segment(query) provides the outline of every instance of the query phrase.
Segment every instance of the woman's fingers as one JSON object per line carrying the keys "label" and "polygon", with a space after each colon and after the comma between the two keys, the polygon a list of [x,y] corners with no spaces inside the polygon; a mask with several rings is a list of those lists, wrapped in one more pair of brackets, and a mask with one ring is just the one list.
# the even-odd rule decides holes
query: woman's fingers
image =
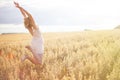
{"label": "woman's fingers", "polygon": [[17,4],[18,3],[14,2],[15,6],[17,6]]}
{"label": "woman's fingers", "polygon": [[19,3],[15,2],[14,3],[16,7],[19,7]]}

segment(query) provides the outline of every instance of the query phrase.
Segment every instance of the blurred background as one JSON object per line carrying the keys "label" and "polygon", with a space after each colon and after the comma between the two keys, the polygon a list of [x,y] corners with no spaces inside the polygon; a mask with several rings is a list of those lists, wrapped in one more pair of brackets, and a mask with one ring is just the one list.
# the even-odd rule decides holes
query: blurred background
{"label": "blurred background", "polygon": [[[62,32],[75,31],[92,30],[101,30],[112,29],[119,25],[120,23],[120,9],[119,0],[14,0],[14,1],[19,2],[20,5],[32,14],[37,24],[43,32]],[[18,9],[14,6],[13,1],[13,0],[0,0],[0,33],[25,33],[29,32],[24,28],[23,20],[23,17]]]}

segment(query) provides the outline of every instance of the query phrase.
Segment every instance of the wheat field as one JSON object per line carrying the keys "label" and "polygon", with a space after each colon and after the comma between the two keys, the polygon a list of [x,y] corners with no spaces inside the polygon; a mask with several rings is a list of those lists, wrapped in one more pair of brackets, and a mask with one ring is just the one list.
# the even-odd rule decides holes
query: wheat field
{"label": "wheat field", "polygon": [[45,52],[43,57],[43,61],[42,65],[35,65],[30,62],[27,59],[25,62],[21,62],[20,59],[24,54],[28,54],[32,57],[31,52],[29,52],[26,48],[25,50],[25,46],[30,44],[31,38],[32,37],[28,34],[10,34],[0,35],[0,80],[20,80],[20,78],[19,73],[22,72],[23,76],[23,80],[120,80],[120,30],[106,30],[102,31],[91,31],[73,32],[53,33],[43,33],[45,49]]}

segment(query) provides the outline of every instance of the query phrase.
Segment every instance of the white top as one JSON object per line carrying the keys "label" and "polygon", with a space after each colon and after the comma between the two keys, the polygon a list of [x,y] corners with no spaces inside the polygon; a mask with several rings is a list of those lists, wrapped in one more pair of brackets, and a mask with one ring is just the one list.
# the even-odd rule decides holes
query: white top
{"label": "white top", "polygon": [[39,54],[43,54],[44,52],[44,43],[43,38],[39,29],[38,27],[33,33],[33,37],[31,43],[31,47],[34,53]]}

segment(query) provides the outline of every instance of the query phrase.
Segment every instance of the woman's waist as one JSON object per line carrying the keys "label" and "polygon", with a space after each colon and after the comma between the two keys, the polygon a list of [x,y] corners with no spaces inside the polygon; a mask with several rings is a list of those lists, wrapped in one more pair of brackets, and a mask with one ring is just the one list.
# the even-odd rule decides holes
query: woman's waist
{"label": "woman's waist", "polygon": [[44,43],[42,42],[37,43],[39,42],[31,42],[31,46],[36,47],[42,47],[40,48],[44,47]]}
{"label": "woman's waist", "polygon": [[39,41],[43,42],[43,38],[39,37],[34,37],[33,36],[32,41]]}

